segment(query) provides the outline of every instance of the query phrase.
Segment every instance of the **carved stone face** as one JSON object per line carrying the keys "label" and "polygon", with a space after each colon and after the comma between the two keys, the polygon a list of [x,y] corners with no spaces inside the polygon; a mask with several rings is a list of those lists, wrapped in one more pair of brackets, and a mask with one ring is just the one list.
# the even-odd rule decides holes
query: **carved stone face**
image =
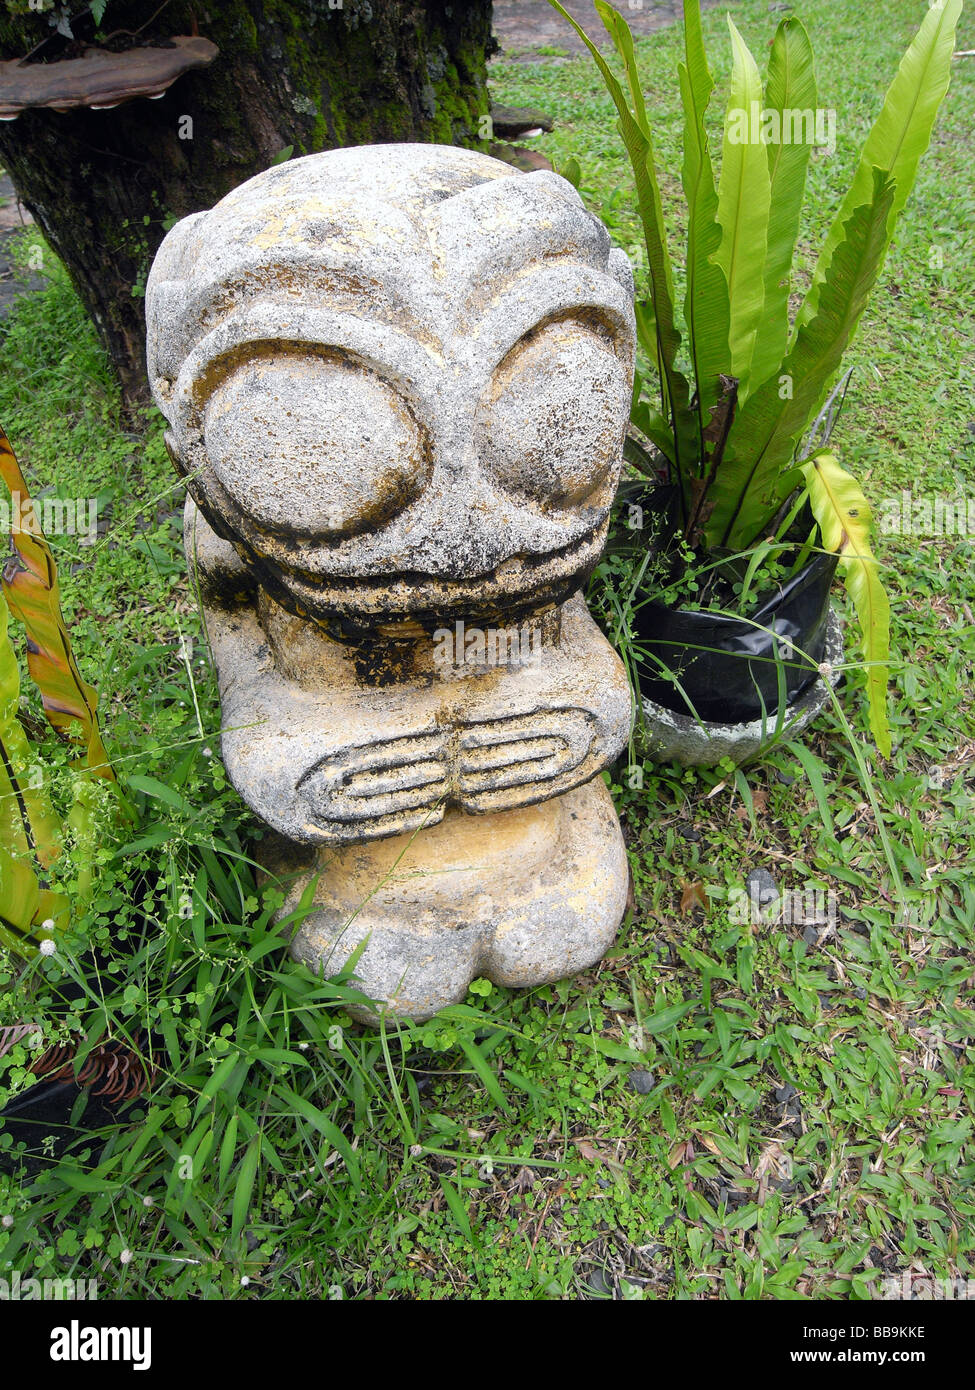
{"label": "carved stone face", "polygon": [[201,511],[269,591],[293,610],[323,620],[335,616],[363,621],[503,611],[565,599],[599,556],[618,476],[628,412],[633,356],[632,276],[627,262],[566,181],[545,171],[526,175],[477,152],[411,145],[341,149],[278,166],[240,186],[209,212],[184,219],[163,242],[147,284],[150,378],[157,403],[170,424],[169,447]]}

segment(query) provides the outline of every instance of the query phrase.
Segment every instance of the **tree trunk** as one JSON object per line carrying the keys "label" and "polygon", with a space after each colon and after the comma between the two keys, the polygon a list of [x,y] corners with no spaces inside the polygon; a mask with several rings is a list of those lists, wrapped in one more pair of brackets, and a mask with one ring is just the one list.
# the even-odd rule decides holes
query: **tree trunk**
{"label": "tree trunk", "polygon": [[[128,405],[146,400],[143,294],[146,273],[166,229],[185,214],[208,208],[236,185],[267,167],[290,145],[295,156],[339,146],[392,141],[421,141],[484,147],[488,106],[485,59],[491,50],[491,0],[222,0],[207,5],[174,0],[159,9],[158,0],[110,0],[101,26],[110,49],[132,40],[112,32],[140,30],[138,43],[198,32],[218,45],[219,55],[210,67],[183,74],[160,99],[137,98],[112,109],[29,110],[0,125],[0,156],[21,198],[64,263],[118,372]],[[11,16],[0,4],[0,59],[20,58],[52,32],[46,13]],[[56,58],[66,41],[55,37],[35,58]],[[90,16],[75,25],[76,40],[92,37]]]}

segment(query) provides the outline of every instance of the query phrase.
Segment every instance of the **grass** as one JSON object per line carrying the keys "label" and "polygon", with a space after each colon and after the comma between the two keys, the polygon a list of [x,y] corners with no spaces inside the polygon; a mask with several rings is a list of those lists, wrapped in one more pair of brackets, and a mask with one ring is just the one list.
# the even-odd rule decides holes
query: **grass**
{"label": "grass", "polygon": [[[215,759],[219,708],[179,547],[179,501],[155,417],[125,436],[103,359],[61,268],[48,258],[49,283],[0,327],[0,417],[33,484],[65,497],[98,495],[107,528],[94,548],[56,537],[69,620],[84,674],[101,688],[107,741],[139,807],[140,825],[102,849],[101,888],[84,931],[99,949],[93,966],[80,930],[54,957],[1,965],[0,1025],[29,1014],[55,1036],[152,1038],[153,1087],[100,1147],[87,1135],[35,1174],[23,1174],[7,1147],[0,1202],[0,1273],[99,1279],[101,1298],[873,1298],[886,1275],[971,1276],[973,1270],[975,889],[971,885],[975,567],[972,540],[886,538],[879,546],[893,600],[892,759],[867,758],[897,874],[893,874],[840,717],[827,713],[798,748],[786,744],[747,772],[695,773],[624,760],[611,773],[634,873],[634,904],[614,948],[597,968],[566,982],[516,994],[477,980],[466,1003],[423,1026],[374,1033],[349,1023],[350,981],[322,982],[286,960],[268,921],[278,899],[256,882],[249,853],[255,828]],[[970,256],[975,65],[963,58],[881,284],[850,356],[858,370],[835,443],[875,505],[902,488],[954,496],[974,490],[975,422],[971,422],[972,306],[962,291]],[[840,142],[834,161],[813,160],[809,246],[821,236],[872,113],[923,6],[894,0],[868,41],[854,0],[805,0],[824,101],[837,107]],[[497,98],[548,110],[559,124],[536,143],[554,159],[580,158],[584,194],[625,245],[637,239],[621,190],[625,167],[597,74],[581,61],[493,68]],[[658,128],[660,166],[677,170],[676,31],[637,44]],[[740,918],[742,880],[753,867],[767,868],[781,890],[819,889],[831,910],[820,923]],[[764,0],[728,6],[756,50],[773,31]],[[28,1085],[24,1045],[0,1061],[0,1101]],[[722,15],[704,16],[720,82],[728,77]],[[843,706],[865,738],[864,698],[851,670]],[[958,46],[975,47],[971,17],[965,17]]]}

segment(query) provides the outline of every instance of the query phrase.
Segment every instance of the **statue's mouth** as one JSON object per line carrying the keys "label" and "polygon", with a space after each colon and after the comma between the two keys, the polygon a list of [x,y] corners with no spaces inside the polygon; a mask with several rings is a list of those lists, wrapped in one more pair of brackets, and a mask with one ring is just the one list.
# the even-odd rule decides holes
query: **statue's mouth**
{"label": "statue's mouth", "polygon": [[393,635],[389,627],[403,625],[405,636],[409,629],[439,627],[445,620],[460,617],[468,621],[499,618],[511,621],[548,604],[563,602],[584,583],[604,547],[606,520],[596,530],[563,547],[545,553],[509,557],[489,571],[466,578],[450,578],[417,571],[398,571],[387,576],[317,575],[282,562],[279,556],[253,555],[253,563],[263,585],[285,607],[326,624],[334,619],[358,631],[383,629],[385,635]]}

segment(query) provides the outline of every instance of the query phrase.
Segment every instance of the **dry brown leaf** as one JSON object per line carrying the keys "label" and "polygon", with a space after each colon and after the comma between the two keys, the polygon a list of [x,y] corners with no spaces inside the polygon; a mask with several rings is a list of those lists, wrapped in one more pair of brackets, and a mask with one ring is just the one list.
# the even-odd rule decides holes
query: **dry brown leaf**
{"label": "dry brown leaf", "polygon": [[532,1188],[535,1184],[536,1178],[535,1172],[527,1166],[523,1166],[518,1172],[515,1179],[515,1186],[517,1191],[523,1193]]}
{"label": "dry brown leaf", "polygon": [[589,1140],[577,1139],[573,1141],[581,1156],[588,1161],[597,1162],[601,1160],[601,1156],[595,1145]]}
{"label": "dry brown leaf", "polygon": [[673,1170],[692,1159],[695,1153],[693,1144],[691,1140],[677,1142],[671,1150],[667,1158],[668,1167]]}
{"label": "dry brown leaf", "polygon": [[621,1177],[625,1176],[624,1166],[617,1159],[603,1151],[589,1140],[581,1139],[575,1139],[574,1143],[582,1157],[589,1161],[601,1163],[616,1175]]}
{"label": "dry brown leaf", "polygon": [[698,881],[683,883],[680,904],[680,911],[686,915],[690,913],[697,907],[706,910],[707,906],[707,898],[703,882]]}
{"label": "dry brown leaf", "polygon": [[779,1179],[791,1177],[792,1165],[791,1157],[776,1141],[772,1140],[764,1148],[757,1161],[755,1168],[755,1176],[762,1178],[767,1174]]}

